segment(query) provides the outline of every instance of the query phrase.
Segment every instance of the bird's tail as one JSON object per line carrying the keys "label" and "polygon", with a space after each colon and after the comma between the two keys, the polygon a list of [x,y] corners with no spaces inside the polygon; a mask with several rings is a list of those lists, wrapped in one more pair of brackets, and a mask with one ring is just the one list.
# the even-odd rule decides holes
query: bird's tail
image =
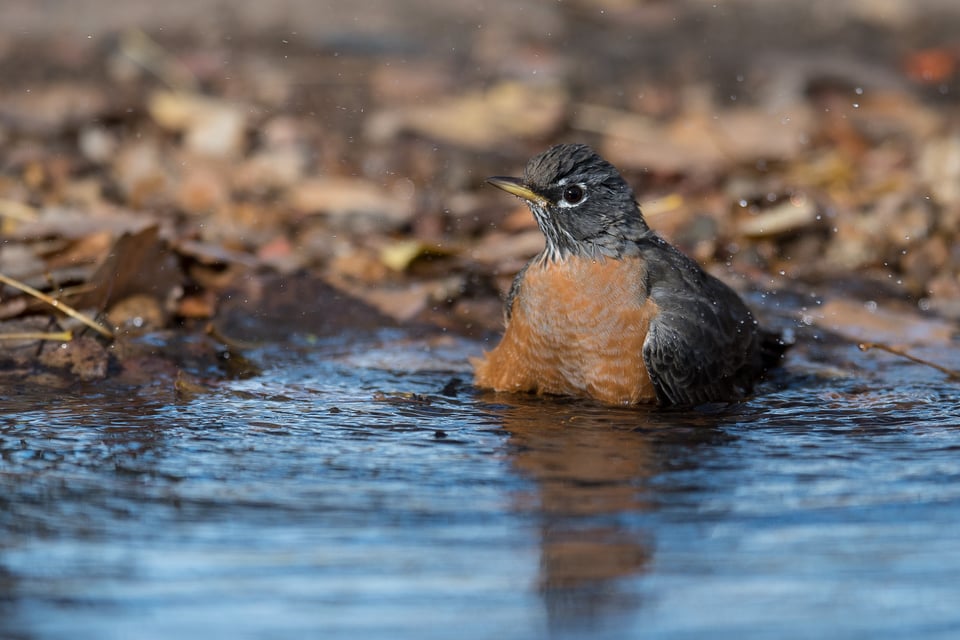
{"label": "bird's tail", "polygon": [[765,329],[761,329],[760,342],[760,353],[763,371],[768,371],[779,366],[782,362],[788,349],[796,342],[792,332],[788,330],[783,332]]}

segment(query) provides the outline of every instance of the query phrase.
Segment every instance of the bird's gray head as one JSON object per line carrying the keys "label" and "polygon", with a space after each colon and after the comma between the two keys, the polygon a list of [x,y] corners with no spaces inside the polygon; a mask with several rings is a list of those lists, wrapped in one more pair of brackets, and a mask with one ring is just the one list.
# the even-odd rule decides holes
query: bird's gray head
{"label": "bird's gray head", "polygon": [[644,220],[631,189],[616,168],[602,158],[586,144],[561,144],[553,147],[534,157],[527,163],[523,178],[492,177],[487,182],[525,199],[546,239],[545,258],[559,260],[571,255],[594,257],[603,256],[618,257],[635,253],[637,241],[651,233]]}

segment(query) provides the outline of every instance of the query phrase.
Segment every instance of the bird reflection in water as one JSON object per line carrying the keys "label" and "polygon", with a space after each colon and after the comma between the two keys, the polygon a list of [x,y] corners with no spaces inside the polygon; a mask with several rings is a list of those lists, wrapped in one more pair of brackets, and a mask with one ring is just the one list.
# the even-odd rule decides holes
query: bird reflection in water
{"label": "bird reflection in water", "polygon": [[[674,420],[680,416],[698,421],[709,417],[686,412],[679,414],[643,408],[612,408],[564,399],[512,396],[507,404],[491,405],[491,410],[500,416],[504,430],[509,433],[510,463],[524,476],[535,482],[531,493],[517,497],[517,509],[537,520],[542,554],[537,584],[544,600],[550,626],[555,630],[609,625],[620,615],[635,612],[641,603],[639,589],[627,579],[641,575],[652,559],[655,541],[646,524],[657,503],[648,481],[664,469],[664,446],[697,444],[711,441],[704,432],[717,432],[706,425],[674,425]],[[503,400],[505,396],[490,394],[489,399]]]}

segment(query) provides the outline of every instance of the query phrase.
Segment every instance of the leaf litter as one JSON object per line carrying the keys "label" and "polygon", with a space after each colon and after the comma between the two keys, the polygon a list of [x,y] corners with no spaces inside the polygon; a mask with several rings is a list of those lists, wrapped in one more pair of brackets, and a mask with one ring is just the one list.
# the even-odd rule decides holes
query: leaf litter
{"label": "leaf litter", "polygon": [[[817,326],[859,342],[903,348],[932,342],[955,349],[960,308],[960,124],[956,117],[960,56],[954,31],[929,29],[917,18],[843,14],[838,33],[872,33],[871,42],[910,42],[899,49],[820,52],[814,26],[777,13],[744,18],[797,24],[789,45],[761,57],[720,45],[736,25],[722,22],[709,39],[685,38],[692,25],[719,19],[694,2],[665,7],[609,3],[606,12],[584,19],[580,5],[537,9],[555,39],[529,22],[491,16],[475,31],[425,16],[418,27],[396,25],[396,40],[359,39],[345,49],[328,40],[292,37],[288,26],[244,27],[217,43],[184,25],[176,34],[149,26],[90,36],[97,44],[63,53],[48,33],[4,35],[18,46],[0,47],[0,69],[8,80],[0,102],[0,273],[8,278],[0,292],[0,379],[45,384],[177,370],[189,361],[199,384],[230,340],[243,344],[238,316],[264,317],[298,302],[262,292],[294,281],[315,308],[287,329],[306,334],[347,330],[347,323],[331,317],[349,300],[351,322],[430,326],[476,339],[496,333],[501,323],[500,299],[514,275],[543,244],[527,211],[482,185],[486,175],[520,173],[527,158],[552,142],[589,141],[621,168],[635,188],[652,226],[738,288],[759,291],[818,289],[823,306],[815,315],[800,308],[761,308],[783,326]],[[422,37],[440,28],[452,28],[462,44],[456,57],[442,55],[443,40]],[[833,283],[858,282],[858,296]],[[197,336],[189,350],[172,336]],[[50,297],[44,303],[11,280]],[[626,42],[640,43],[624,65]],[[32,57],[30,69],[18,63],[25,51]]]}

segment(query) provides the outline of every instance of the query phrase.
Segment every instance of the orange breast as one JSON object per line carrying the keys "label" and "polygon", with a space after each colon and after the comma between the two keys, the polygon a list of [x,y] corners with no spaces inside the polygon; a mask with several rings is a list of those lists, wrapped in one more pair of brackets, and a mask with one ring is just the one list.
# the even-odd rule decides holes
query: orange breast
{"label": "orange breast", "polygon": [[617,260],[607,259],[570,258],[560,263],[533,264],[529,267],[513,304],[512,316],[501,342],[494,350],[475,360],[475,381],[478,386],[499,391],[530,391],[540,393],[591,397],[602,402],[620,404],[656,401],[656,394],[642,359],[642,347],[650,322],[658,310],[644,289],[644,266],[639,258]]}

